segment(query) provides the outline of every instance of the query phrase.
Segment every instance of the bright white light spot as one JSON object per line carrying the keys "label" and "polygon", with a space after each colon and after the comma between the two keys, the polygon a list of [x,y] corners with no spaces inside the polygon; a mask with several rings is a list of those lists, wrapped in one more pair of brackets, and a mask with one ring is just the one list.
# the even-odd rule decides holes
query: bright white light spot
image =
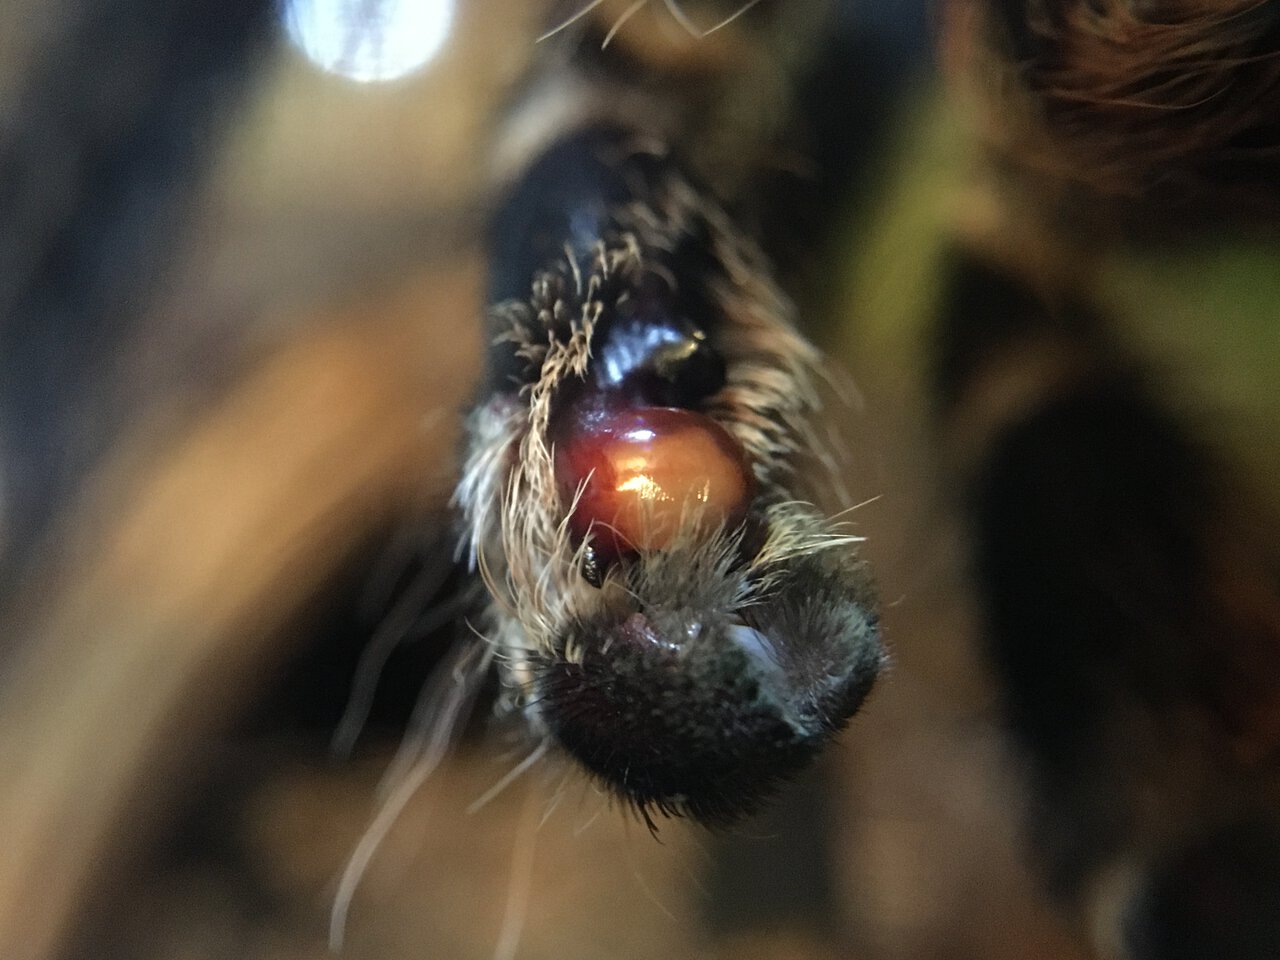
{"label": "bright white light spot", "polygon": [[639,499],[649,501],[671,501],[672,497],[655,481],[649,476],[642,474],[628,479],[617,485],[616,490],[619,492],[635,494]]}
{"label": "bright white light spot", "polygon": [[360,82],[383,82],[398,79],[423,67],[439,53],[449,33],[455,0],[285,0],[284,22],[291,41],[314,63],[326,70]]}

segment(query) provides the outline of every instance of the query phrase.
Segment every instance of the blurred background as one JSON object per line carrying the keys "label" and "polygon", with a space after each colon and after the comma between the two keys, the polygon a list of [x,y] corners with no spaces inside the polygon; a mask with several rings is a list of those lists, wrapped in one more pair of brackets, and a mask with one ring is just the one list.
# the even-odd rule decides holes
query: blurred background
{"label": "blurred background", "polygon": [[[327,958],[331,910],[343,869],[378,807],[379,785],[443,643],[431,622],[461,420],[480,367],[486,211],[511,168],[504,119],[548,45],[536,39],[588,5],[502,0],[297,0],[229,4],[10,0],[0,18],[0,135],[7,150],[0,290],[7,385],[0,389],[0,526],[4,688],[0,704],[0,955],[6,957]],[[348,910],[341,957],[368,958],[1000,960],[1086,956],[1028,871],[1018,831],[1026,799],[995,719],[995,693],[980,653],[963,524],[937,482],[919,357],[943,236],[987,210],[964,99],[945,100],[937,57],[948,9],[910,0],[754,5],[730,28],[696,41],[678,20],[717,24],[737,3],[594,3],[584,22],[617,26],[617,50],[697,83],[766,54],[804,64],[811,81],[793,108],[743,96],[744,110],[799,110],[807,141],[766,156],[759,219],[808,330],[829,351],[838,391],[831,418],[856,526],[879,581],[892,668],[836,749],[768,814],[720,835],[664,821],[657,836],[552,757],[474,809],[528,751],[482,710],[441,768],[416,792],[369,863]],[[362,649],[388,633],[405,641],[387,665],[368,727],[344,757],[329,750]],[[1195,295],[1148,271],[1116,281],[1117,296],[1140,302],[1154,289],[1195,316],[1248,290],[1262,314],[1280,290],[1250,281]],[[1274,371],[1274,325],[1259,325],[1237,352],[1206,357],[1196,376],[1211,382],[1228,366],[1261,383]],[[1275,416],[1265,404],[1232,418],[1242,446]],[[148,105],[158,86],[186,83],[172,116]],[[1187,349],[1173,322],[1155,340],[1162,363]]]}

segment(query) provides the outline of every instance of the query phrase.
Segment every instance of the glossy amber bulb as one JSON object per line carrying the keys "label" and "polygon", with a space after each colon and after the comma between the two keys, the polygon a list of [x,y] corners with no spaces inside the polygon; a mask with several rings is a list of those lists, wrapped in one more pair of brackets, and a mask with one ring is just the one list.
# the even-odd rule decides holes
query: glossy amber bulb
{"label": "glossy amber bulb", "polygon": [[665,549],[678,539],[706,537],[721,528],[733,528],[742,521],[754,492],[753,478],[741,445],[719,423],[700,413],[678,408],[643,407],[614,411],[596,411],[573,420],[558,432],[555,465],[563,502],[571,505],[581,486],[582,490],[570,519],[571,529],[580,542],[590,530],[597,559],[609,564],[630,553]]}

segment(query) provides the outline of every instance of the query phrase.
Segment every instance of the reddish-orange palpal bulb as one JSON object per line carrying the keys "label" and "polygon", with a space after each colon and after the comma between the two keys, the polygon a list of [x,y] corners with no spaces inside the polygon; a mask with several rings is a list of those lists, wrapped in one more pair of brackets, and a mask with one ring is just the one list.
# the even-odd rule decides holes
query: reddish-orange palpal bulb
{"label": "reddish-orange palpal bulb", "polygon": [[557,431],[555,464],[557,479],[564,502],[570,505],[582,487],[570,519],[571,530],[580,543],[590,530],[597,560],[609,564],[630,553],[665,549],[679,537],[709,536],[719,529],[732,529],[742,522],[754,492],[754,481],[741,445],[720,424],[702,414],[680,408],[644,407],[595,411],[574,418]]}

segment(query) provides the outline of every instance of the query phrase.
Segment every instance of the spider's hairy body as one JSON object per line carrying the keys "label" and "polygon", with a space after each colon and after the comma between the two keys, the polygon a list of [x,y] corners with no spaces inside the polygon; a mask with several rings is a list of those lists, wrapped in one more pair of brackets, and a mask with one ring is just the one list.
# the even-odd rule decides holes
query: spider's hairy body
{"label": "spider's hairy body", "polygon": [[[816,447],[818,351],[794,329],[791,309],[758,249],[741,237],[707,193],[690,185],[669,155],[636,146],[653,142],[624,131],[591,128],[569,135],[536,165],[531,181],[553,170],[593,186],[549,219],[566,224],[559,255],[533,273],[526,298],[501,300],[490,310],[492,391],[471,416],[469,452],[456,498],[463,511],[466,554],[493,594],[485,631],[496,639],[512,705],[524,708],[535,729],[549,731],[574,751],[558,697],[574,697],[559,669],[586,670],[617,655],[639,634],[669,651],[672,662],[620,668],[630,679],[596,677],[592,689],[634,687],[621,696],[629,702],[648,698],[641,676],[653,680],[652,697],[678,713],[686,708],[685,671],[711,685],[754,681],[747,656],[726,638],[766,621],[777,634],[764,646],[790,677],[771,695],[743,688],[741,697],[791,730],[763,738],[779,748],[779,771],[764,770],[730,799],[719,784],[637,785],[645,749],[606,760],[579,746],[580,759],[640,806],[725,820],[749,808],[847,718],[868,688],[880,662],[870,588],[851,545],[808,500],[813,492],[797,482],[796,457]],[[699,524],[699,503],[685,504],[675,536],[660,550],[645,550],[597,578],[584,576],[598,533],[576,539],[568,522],[576,501],[565,496],[554,474],[557,421],[576,417],[575,398],[609,392],[598,384],[601,353],[617,349],[629,310],[645,317],[646,331],[688,321],[699,328],[686,356],[713,354],[722,383],[683,377],[682,360],[671,360],[657,381],[662,406],[686,408],[717,423],[741,449],[755,484],[745,526]],[[733,716],[703,716],[695,702],[686,731],[692,750],[720,751],[712,723],[738,723]],[[728,766],[761,745],[744,729],[723,731]],[[820,613],[789,611],[791,593],[812,579]],[[617,704],[573,705],[603,725],[629,722],[594,717]],[[523,223],[522,205],[531,202],[516,188],[510,222]],[[530,234],[554,252],[553,232],[540,225]],[[648,736],[620,729],[604,739]],[[653,358],[622,355],[642,368]],[[702,788],[716,800],[689,799]],[[655,762],[684,764],[676,755]]]}

